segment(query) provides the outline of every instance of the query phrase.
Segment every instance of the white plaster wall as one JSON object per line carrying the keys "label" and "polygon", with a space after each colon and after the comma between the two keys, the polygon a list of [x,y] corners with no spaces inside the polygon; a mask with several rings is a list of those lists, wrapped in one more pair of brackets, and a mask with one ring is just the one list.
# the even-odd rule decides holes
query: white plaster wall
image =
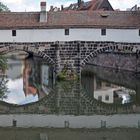
{"label": "white plaster wall", "polygon": [[137,29],[106,29],[106,36],[102,36],[101,33],[101,29],[96,29],[90,28],[92,29],[71,29],[70,33],[70,37],[74,39],[75,37],[76,39],[76,40],[93,41],[107,41],[124,42],[140,42],[139,30]]}
{"label": "white plaster wall", "polygon": [[76,29],[72,28],[71,30],[70,28],[70,33],[68,36],[64,35],[64,29],[31,29],[25,30],[27,29],[17,30],[17,34],[14,38],[12,35],[12,30],[0,30],[0,42],[41,42],[58,41],[73,41],[77,40],[86,41],[107,41],[126,42],[136,42],[140,43],[140,37],[138,34],[139,29],[107,29],[106,32],[106,36],[101,36],[101,29],[87,28]]}
{"label": "white plaster wall", "polygon": [[106,121],[106,126],[107,128],[122,127],[133,127],[137,128],[138,127],[138,123],[140,120],[140,114],[136,114],[118,115],[112,115],[106,116],[102,115],[84,116],[76,116],[62,115],[64,116],[58,115],[36,115],[38,114],[30,115],[32,114],[24,115],[25,114],[20,115],[12,114],[14,115],[7,114],[9,115],[0,115],[0,126],[3,127],[8,127],[12,126],[13,119],[17,121],[17,127],[46,127],[61,128],[65,128],[65,121],[69,122],[69,127],[72,128],[100,128],[101,126],[101,121]]}

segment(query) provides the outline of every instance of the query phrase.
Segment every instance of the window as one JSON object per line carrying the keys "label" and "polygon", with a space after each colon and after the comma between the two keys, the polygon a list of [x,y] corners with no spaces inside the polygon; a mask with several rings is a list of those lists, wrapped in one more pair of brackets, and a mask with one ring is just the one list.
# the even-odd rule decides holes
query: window
{"label": "window", "polygon": [[98,100],[101,101],[102,101],[102,96],[98,96]]}
{"label": "window", "polygon": [[140,35],[140,28],[139,30],[139,37]]}
{"label": "window", "polygon": [[106,102],[107,101],[109,101],[109,96],[107,94],[105,97]]}
{"label": "window", "polygon": [[69,35],[69,29],[65,29],[65,35]]}
{"label": "window", "polygon": [[105,36],[106,34],[106,29],[101,29],[101,35]]}
{"label": "window", "polygon": [[12,36],[16,36],[16,30],[12,30]]}

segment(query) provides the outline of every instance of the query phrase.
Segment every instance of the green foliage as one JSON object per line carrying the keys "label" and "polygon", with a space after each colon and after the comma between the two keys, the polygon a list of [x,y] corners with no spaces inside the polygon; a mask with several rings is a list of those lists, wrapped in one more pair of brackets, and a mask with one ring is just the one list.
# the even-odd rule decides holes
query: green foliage
{"label": "green foliage", "polygon": [[57,79],[60,80],[66,80],[66,74],[62,72],[59,72],[57,76]]}
{"label": "green foliage", "polygon": [[67,80],[77,80],[77,77],[73,69],[69,70],[68,65],[67,63],[66,63],[61,71],[61,72],[58,73],[57,78],[59,80],[64,80],[62,81]]}
{"label": "green foliage", "polygon": [[9,80],[3,79],[5,78],[0,78],[0,98],[2,99],[7,98],[6,93],[7,91],[8,93],[8,89],[6,85],[8,81]]}
{"label": "green foliage", "polygon": [[0,12],[10,12],[9,8],[1,2],[0,3]]}
{"label": "green foliage", "polygon": [[[5,94],[8,90],[6,85],[8,81],[8,79],[7,81],[4,77],[0,77],[0,97],[1,99],[6,98],[6,95]],[[7,69],[8,67],[7,62],[7,58],[1,55],[0,56],[0,72],[1,72]]]}
{"label": "green foliage", "polygon": [[4,71],[5,70],[8,68],[7,62],[7,58],[3,56],[0,55],[0,70]]}

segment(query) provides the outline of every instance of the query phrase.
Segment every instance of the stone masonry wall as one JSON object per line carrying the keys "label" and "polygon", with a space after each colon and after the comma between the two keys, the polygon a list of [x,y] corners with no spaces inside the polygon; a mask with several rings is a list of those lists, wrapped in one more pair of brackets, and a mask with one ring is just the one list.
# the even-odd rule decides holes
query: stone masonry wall
{"label": "stone masonry wall", "polygon": [[[64,64],[68,64],[69,68],[75,70],[75,72],[80,73],[82,68],[88,63],[92,61],[96,61],[93,59],[95,58],[99,55],[104,53],[105,52],[120,52],[133,54],[137,54],[137,59],[139,59],[140,45],[140,43],[130,43],[110,42],[106,42],[82,41],[72,41],[68,42],[48,42],[28,43],[0,43],[0,54],[6,53],[11,51],[15,51],[22,50],[32,54],[35,55],[39,56],[45,59],[48,63],[49,64],[54,66],[55,68],[56,73],[57,73],[66,65]],[[131,60],[129,56],[127,57],[129,58],[125,59],[129,64],[128,69],[132,69],[135,70],[134,66],[131,66]],[[140,70],[140,64],[137,64],[137,69]],[[124,59],[125,55],[122,55],[122,58],[118,58],[120,60]],[[114,56],[114,58],[119,63],[117,56]],[[106,60],[103,61],[107,62]]]}
{"label": "stone masonry wall", "polygon": [[138,56],[136,54],[126,53],[102,53],[104,54],[100,54],[96,57],[92,59],[89,63],[90,64],[92,64],[98,66],[113,68],[120,70],[136,71],[140,70],[136,67],[139,66],[136,64],[140,64],[140,59],[136,57]]}

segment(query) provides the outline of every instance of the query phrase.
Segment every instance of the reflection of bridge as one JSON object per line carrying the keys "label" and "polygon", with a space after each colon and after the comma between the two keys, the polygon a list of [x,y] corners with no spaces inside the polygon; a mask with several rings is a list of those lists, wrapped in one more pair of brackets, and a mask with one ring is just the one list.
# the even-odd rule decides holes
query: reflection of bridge
{"label": "reflection of bridge", "polygon": [[105,68],[93,66],[91,65],[87,65],[85,70],[89,72],[93,73],[98,77],[103,80],[114,84],[127,87],[127,88],[136,90],[138,85],[140,85],[140,81],[136,74],[131,72],[123,71],[117,71],[119,70]]}
{"label": "reflection of bridge", "polygon": [[100,102],[99,102],[93,98],[91,98],[81,90],[79,92],[80,84],[72,83],[69,84],[64,82],[65,83],[57,84],[55,90],[51,91],[49,95],[48,95],[38,102],[22,106],[10,105],[6,103],[1,102],[0,105],[0,113],[5,113],[3,114],[12,113],[26,113],[41,114],[39,113],[46,114],[52,114],[79,115],[85,115],[102,114],[106,114],[125,113],[132,113],[137,112],[135,113],[140,113],[139,106],[133,105],[135,104],[119,105],[107,104]]}
{"label": "reflection of bridge", "polygon": [[[137,53],[137,60],[139,60],[138,57],[138,56],[140,45],[139,43],[127,43],[107,42],[99,42],[85,41],[72,41],[68,42],[56,42],[36,43],[2,43],[0,49],[0,54],[18,50],[20,51],[24,51],[32,54],[37,55],[45,59],[48,64],[52,65],[56,68],[55,69],[57,72],[61,70],[68,61],[69,66],[76,70],[79,74],[81,70],[80,68],[83,67],[95,57],[99,54],[106,52],[104,51],[122,52]],[[139,71],[139,61],[137,62],[137,71]]]}
{"label": "reflection of bridge", "polygon": [[136,91],[136,100],[137,104],[140,104],[140,81],[136,74],[135,73],[123,71],[116,71],[115,69],[111,69],[99,67],[94,66],[90,65],[87,65],[85,69],[85,71],[83,71],[83,75],[86,71],[86,73],[90,73],[93,76],[94,75],[98,78],[109,83],[111,83],[119,86],[123,86],[127,88],[132,89]]}

